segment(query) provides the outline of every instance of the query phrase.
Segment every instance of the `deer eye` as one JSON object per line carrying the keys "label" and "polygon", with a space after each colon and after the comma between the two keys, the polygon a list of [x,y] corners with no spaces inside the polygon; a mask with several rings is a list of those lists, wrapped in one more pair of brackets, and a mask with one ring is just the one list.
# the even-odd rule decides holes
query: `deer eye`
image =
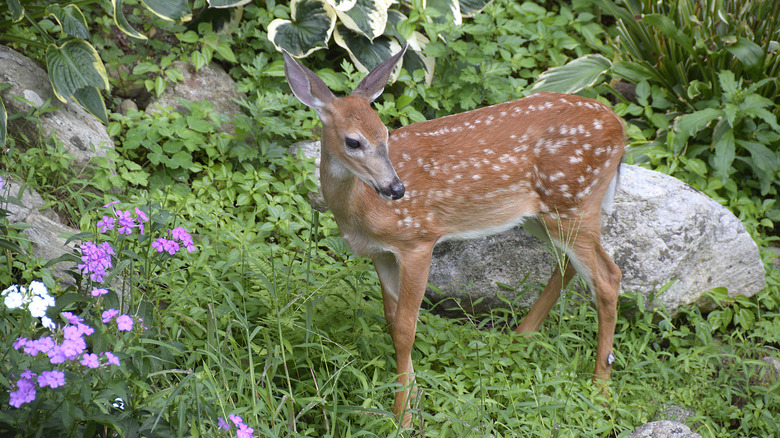
{"label": "deer eye", "polygon": [[346,146],[351,149],[357,149],[361,147],[361,143],[357,140],[352,138],[346,138],[345,141]]}

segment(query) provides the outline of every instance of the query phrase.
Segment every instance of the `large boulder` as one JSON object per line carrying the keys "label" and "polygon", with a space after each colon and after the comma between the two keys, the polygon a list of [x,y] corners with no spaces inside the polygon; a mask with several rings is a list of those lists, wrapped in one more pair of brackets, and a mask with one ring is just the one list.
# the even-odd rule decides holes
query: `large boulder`
{"label": "large boulder", "polygon": [[[765,272],[757,247],[741,222],[728,210],[700,192],[672,177],[636,166],[623,165],[612,211],[603,216],[603,246],[623,272],[622,290],[641,293],[647,298],[654,294],[656,302],[646,301],[649,306],[661,302],[673,314],[681,305],[696,304],[706,309],[713,304],[701,296],[714,288],[725,287],[731,296],[740,295],[750,296],[763,289]],[[447,241],[436,246],[430,271],[428,295],[435,303],[449,297],[458,300],[462,308],[470,312],[505,306],[499,294],[510,300],[518,299],[519,306],[530,306],[538,295],[538,289],[517,288],[518,284],[545,284],[555,263],[552,249],[519,227],[502,233],[470,241]],[[289,149],[294,155],[301,151],[305,157],[319,158],[319,141],[295,144]],[[321,195],[309,196],[315,208],[325,209]]]}
{"label": "large boulder", "polygon": [[43,106],[50,99],[50,105],[60,109],[38,115],[34,121],[28,120],[25,116],[8,120],[8,131],[15,135],[22,134],[35,143],[55,137],[74,158],[73,164],[76,169],[83,169],[94,156],[106,156],[105,148],[114,148],[114,144],[102,123],[74,102],[62,103],[55,96],[46,71],[35,62],[19,53],[5,46],[0,46],[0,84],[10,84],[10,88],[5,89],[0,93],[8,114],[27,113]]}
{"label": "large boulder", "polygon": [[672,421],[657,421],[653,422],[647,423],[635,430],[632,434],[628,435],[629,438],[702,438],[699,434],[692,432],[689,427],[684,424]]}

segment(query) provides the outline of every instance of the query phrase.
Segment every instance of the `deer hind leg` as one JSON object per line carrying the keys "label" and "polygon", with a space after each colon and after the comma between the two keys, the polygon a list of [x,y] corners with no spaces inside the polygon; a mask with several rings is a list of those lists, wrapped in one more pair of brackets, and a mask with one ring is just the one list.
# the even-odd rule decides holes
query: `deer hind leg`
{"label": "deer hind leg", "polygon": [[409,251],[398,257],[393,255],[374,257],[374,263],[382,285],[385,314],[388,323],[396,354],[397,372],[397,380],[402,387],[395,393],[394,412],[401,422],[402,426],[407,427],[411,425],[412,415],[410,411],[412,400],[418,395],[414,380],[414,372],[411,355],[415,337],[419,309],[425,292],[430,266],[433,244]]}
{"label": "deer hind leg", "polygon": [[607,380],[610,376],[614,355],[612,351],[617,311],[617,300],[622,273],[602,247],[600,241],[600,220],[598,215],[593,215],[589,220],[563,221],[559,219],[544,219],[543,223],[551,240],[565,252],[569,262],[560,281],[560,269],[553,273],[551,280],[553,292],[549,292],[549,297],[545,297],[549,284],[539,299],[546,298],[540,306],[539,315],[554,303],[553,298],[557,299],[561,283],[564,287],[573,274],[572,268],[584,278],[590,287],[596,304],[598,319],[598,338],[594,379]]}

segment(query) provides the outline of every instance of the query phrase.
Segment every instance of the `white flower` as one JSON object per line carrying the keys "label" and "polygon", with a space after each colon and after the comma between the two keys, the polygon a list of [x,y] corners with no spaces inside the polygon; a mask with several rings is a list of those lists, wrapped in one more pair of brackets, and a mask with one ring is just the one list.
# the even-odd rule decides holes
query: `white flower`
{"label": "white flower", "polygon": [[34,296],[31,303],[28,306],[28,310],[33,317],[40,318],[46,315],[46,310],[49,305],[46,299],[42,298],[39,296]]}
{"label": "white flower", "polygon": [[21,307],[25,304],[24,299],[21,293],[17,290],[9,292],[11,288],[4,290],[3,295],[5,296],[4,303],[7,308],[12,309]]}
{"label": "white flower", "polygon": [[41,321],[42,325],[50,330],[55,330],[56,328],[56,324],[47,316],[43,316],[42,318],[41,316]]}
{"label": "white flower", "polygon": [[33,295],[37,295],[43,297],[49,297],[48,291],[46,287],[42,282],[38,281],[34,281],[30,283],[29,289]]}

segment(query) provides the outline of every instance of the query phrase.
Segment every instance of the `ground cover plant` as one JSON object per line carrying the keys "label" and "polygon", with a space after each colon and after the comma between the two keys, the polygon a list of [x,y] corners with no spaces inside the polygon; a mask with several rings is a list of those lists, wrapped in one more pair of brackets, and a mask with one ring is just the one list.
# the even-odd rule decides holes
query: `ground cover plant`
{"label": "ground cover plant", "polygon": [[[616,362],[607,399],[590,381],[595,350],[596,311],[572,290],[566,292],[537,336],[515,340],[510,331],[525,311],[513,307],[453,320],[438,315],[439,304],[421,312],[414,357],[421,394],[418,419],[411,430],[400,430],[391,413],[394,361],[376,277],[368,261],[350,256],[329,215],[312,211],[305,197],[314,187],[313,164],[290,157],[285,148],[295,140],[313,137],[315,117],[298,105],[284,83],[281,59],[265,35],[272,20],[291,16],[288,3],[256,2],[244,6],[244,16],[230,36],[207,33],[211,46],[182,26],[165,28],[169,34],[125,53],[112,42],[111,23],[91,19],[94,45],[107,65],[141,66],[126,77],[155,92],[164,85],[168,63],[204,51],[224,63],[248,97],[234,123],[236,135],[223,133],[209,103],[188,103],[190,113],[112,113],[116,100],[107,95],[111,134],[118,144],[110,162],[95,162],[92,170],[74,173],[55,138],[34,146],[11,134],[0,162],[0,320],[0,386],[0,436],[15,436],[345,436],[509,437],[516,436],[623,436],[647,421],[670,416],[668,405],[682,406],[694,412],[685,422],[703,436],[776,436],[780,422],[780,384],[761,359],[778,356],[780,330],[778,276],[767,257],[767,288],[752,299],[728,298],[721,289],[711,292],[717,308],[708,314],[688,307],[673,317],[662,309],[647,310],[644,298],[627,293],[621,302],[615,346]],[[600,38],[617,33],[614,20],[606,19],[588,2],[537,3],[496,0],[460,27],[451,23],[419,24],[440,36],[425,48],[437,58],[436,77],[429,87],[422,72],[404,72],[375,105],[387,125],[396,126],[516,98],[527,92],[541,72],[610,45]],[[632,144],[664,148],[664,155],[645,149],[649,165],[711,188],[720,180],[711,143],[698,147],[717,121],[690,135],[678,156],[666,149],[673,119],[709,109],[727,112],[735,99],[762,93],[760,77],[722,74],[721,69],[701,85],[724,91],[689,109],[679,109],[659,83],[638,80],[636,101],[616,104],[629,120]],[[76,287],[52,277],[49,260],[34,259],[22,225],[7,222],[10,178],[25,178],[81,230],[73,256]],[[746,188],[706,190],[741,216],[762,246],[772,242],[773,206],[760,198],[761,185],[758,178]],[[336,92],[351,90],[362,77],[344,52],[313,52],[307,60]],[[734,125],[739,132],[755,124],[754,141],[776,153],[767,117],[735,112]],[[752,166],[735,159],[724,187]],[[134,15],[127,18],[144,33],[157,24]],[[777,119],[778,104],[749,98]],[[520,284],[519,289],[531,292],[540,285]],[[149,65],[162,58],[157,71]]]}

